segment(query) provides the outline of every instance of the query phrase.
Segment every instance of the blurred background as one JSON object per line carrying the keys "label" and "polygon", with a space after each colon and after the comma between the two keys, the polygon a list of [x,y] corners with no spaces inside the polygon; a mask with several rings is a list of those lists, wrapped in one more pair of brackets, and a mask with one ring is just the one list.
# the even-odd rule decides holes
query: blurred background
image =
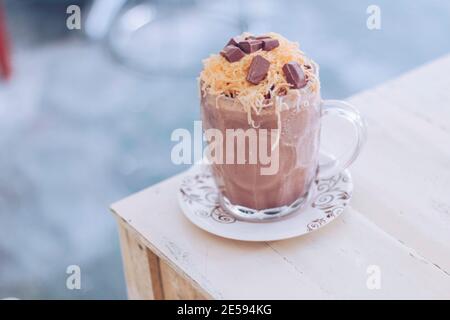
{"label": "blurred background", "polygon": [[[329,1],[249,0],[148,0],[138,1],[116,0],[0,0],[0,34],[0,48],[3,52],[3,65],[7,64],[6,41],[10,46],[11,75],[3,70],[0,82],[0,298],[13,297],[24,299],[54,298],[73,299],[120,299],[126,297],[116,226],[108,208],[111,203],[185,169],[170,162],[171,132],[180,127],[192,129],[193,121],[199,119],[198,94],[196,79],[201,67],[201,59],[221,49],[231,36],[247,30],[256,33],[274,31],[300,42],[301,48],[321,65],[322,94],[324,98],[343,98],[376,85],[449,52],[450,48],[450,2],[423,0],[408,1],[366,0]],[[82,274],[81,290],[67,290],[66,285],[66,267],[79,264]],[[368,30],[366,8],[373,3],[381,8],[381,30]],[[68,30],[66,8],[74,3],[81,8],[81,29]]]}

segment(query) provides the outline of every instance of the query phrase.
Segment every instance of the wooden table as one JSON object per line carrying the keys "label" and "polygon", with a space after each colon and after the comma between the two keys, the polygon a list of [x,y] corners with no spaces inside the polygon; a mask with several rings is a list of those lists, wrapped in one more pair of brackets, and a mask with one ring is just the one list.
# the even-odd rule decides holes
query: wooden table
{"label": "wooden table", "polygon": [[[112,209],[118,219],[129,299],[216,299],[267,298],[271,299],[354,298],[380,299],[385,298],[450,298],[450,56],[446,56],[375,88],[353,96],[347,100],[357,105],[368,121],[368,142],[363,153],[351,169],[354,182],[354,192],[351,206],[339,219],[322,229],[302,237],[283,241],[259,243],[249,243],[223,239],[207,233],[191,224],[182,214],[178,206],[176,193],[183,174],[176,176],[113,204]],[[370,284],[374,276],[379,276],[379,286]],[[336,143],[340,139],[337,130]]]}

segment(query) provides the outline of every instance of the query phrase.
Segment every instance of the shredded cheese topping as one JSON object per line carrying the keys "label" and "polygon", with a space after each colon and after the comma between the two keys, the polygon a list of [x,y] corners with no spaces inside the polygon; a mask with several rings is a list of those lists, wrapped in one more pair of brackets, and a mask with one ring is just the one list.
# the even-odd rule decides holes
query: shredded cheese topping
{"label": "shredded cheese topping", "polygon": [[[231,63],[219,54],[214,54],[203,61],[204,67],[199,78],[202,94],[210,94],[218,96],[225,96],[237,99],[247,112],[249,124],[253,123],[251,115],[252,111],[259,114],[263,108],[274,106],[276,112],[279,113],[280,109],[276,102],[278,97],[286,94],[287,90],[298,90],[296,89],[291,89],[291,85],[285,79],[282,67],[287,63],[295,61],[301,65],[305,74],[308,78],[308,83],[306,87],[299,90],[308,90],[315,93],[319,86],[319,82],[314,71],[313,63],[299,48],[298,43],[290,41],[276,33],[269,33],[268,36],[279,41],[278,47],[270,51],[259,50],[250,54],[248,54],[239,61]],[[246,80],[247,75],[251,62],[256,55],[260,55],[270,62],[270,66],[268,72],[267,77],[257,85],[252,84]],[[251,34],[245,33],[240,36],[245,37]],[[311,68],[304,68],[308,64]]]}

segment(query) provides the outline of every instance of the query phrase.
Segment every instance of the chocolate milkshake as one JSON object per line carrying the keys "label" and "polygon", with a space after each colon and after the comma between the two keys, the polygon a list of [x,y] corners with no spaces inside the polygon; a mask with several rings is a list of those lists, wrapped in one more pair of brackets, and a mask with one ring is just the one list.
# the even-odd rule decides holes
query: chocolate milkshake
{"label": "chocolate milkshake", "polygon": [[[209,140],[209,144],[216,143],[215,148],[221,147],[222,156],[211,159],[211,167],[216,182],[222,193],[221,203],[225,210],[240,217],[250,216],[258,212],[263,212],[267,215],[281,216],[293,211],[305,203],[311,185],[316,177],[318,166],[321,109],[320,88],[317,66],[299,50],[298,45],[274,33],[261,36],[243,34],[230,40],[220,54],[212,55],[204,61],[204,68],[200,76],[201,96],[201,109],[204,129],[208,132],[209,128],[217,130],[225,137],[220,141]],[[231,141],[238,141],[227,137],[233,129],[241,129],[240,134],[254,130],[253,140],[249,134],[242,137],[243,144],[226,145]],[[261,158],[261,147],[266,147],[271,164]],[[237,156],[229,157],[231,151],[235,154],[243,152],[244,161],[237,163]]]}

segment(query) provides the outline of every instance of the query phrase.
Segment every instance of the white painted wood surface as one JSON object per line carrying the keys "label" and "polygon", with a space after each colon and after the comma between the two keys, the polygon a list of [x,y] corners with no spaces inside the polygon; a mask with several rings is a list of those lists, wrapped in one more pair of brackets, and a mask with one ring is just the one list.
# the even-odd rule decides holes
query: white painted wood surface
{"label": "white painted wood surface", "polygon": [[[392,298],[450,298],[450,75],[450,55],[375,88],[352,97],[348,100],[357,106],[367,119],[369,126],[369,138],[364,152],[351,169],[355,186],[351,207],[335,222],[311,234],[290,240],[266,243],[249,243],[223,239],[209,234],[192,225],[182,214],[178,206],[176,194],[181,176],[176,176],[116,203],[112,207],[114,212],[145,239],[146,245],[162,258],[188,276],[212,297],[217,299],[264,298],[280,299],[285,298],[307,299],[318,298],[367,298],[371,299]],[[380,266],[381,275],[381,289],[370,290],[366,284],[368,277],[367,268],[372,265]],[[340,140],[337,133],[335,144]]]}

